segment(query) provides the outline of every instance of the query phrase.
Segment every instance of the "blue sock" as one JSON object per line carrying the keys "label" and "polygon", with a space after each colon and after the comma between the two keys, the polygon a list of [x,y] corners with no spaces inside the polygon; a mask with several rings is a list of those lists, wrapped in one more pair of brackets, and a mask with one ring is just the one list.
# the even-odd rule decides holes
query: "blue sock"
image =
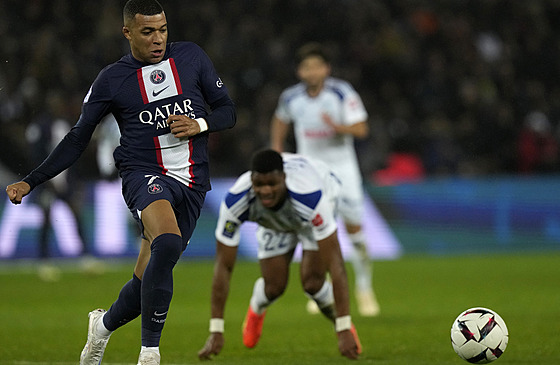
{"label": "blue sock", "polygon": [[151,257],[143,275],[141,288],[142,292],[141,297],[142,331],[142,346],[151,347],[155,347],[159,346],[161,334],[167,315],[173,292],[173,280],[172,271],[182,253],[182,249],[183,245],[181,236],[174,234],[167,233],[159,236],[154,239],[151,245]]}
{"label": "blue sock", "polygon": [[139,316],[141,312],[141,280],[133,274],[132,279],[127,282],[120,291],[118,299],[114,302],[103,318],[103,323],[108,330],[113,331]]}

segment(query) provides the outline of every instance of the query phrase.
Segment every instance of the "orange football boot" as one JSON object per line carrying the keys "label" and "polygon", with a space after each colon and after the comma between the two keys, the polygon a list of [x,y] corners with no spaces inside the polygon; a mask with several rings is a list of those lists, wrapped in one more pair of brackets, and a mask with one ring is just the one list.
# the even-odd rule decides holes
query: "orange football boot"
{"label": "orange football boot", "polygon": [[260,315],[255,313],[249,305],[249,307],[246,316],[244,320],[242,328],[243,342],[246,347],[251,348],[256,346],[260,338],[262,331],[263,324],[266,311]]}

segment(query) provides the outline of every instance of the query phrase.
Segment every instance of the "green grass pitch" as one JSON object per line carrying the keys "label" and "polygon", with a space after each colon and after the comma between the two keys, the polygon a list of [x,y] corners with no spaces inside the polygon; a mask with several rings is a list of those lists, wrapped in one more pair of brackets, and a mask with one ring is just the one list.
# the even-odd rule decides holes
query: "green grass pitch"
{"label": "green grass pitch", "polygon": [[[352,301],[353,318],[365,349],[359,363],[372,364],[467,364],[453,352],[449,336],[451,324],[458,314],[469,307],[482,306],[495,310],[504,318],[510,333],[509,347],[496,364],[560,364],[560,253],[554,252],[549,254],[521,254],[449,257],[407,256],[395,261],[379,261],[374,264],[374,283],[381,306],[381,316],[374,318],[360,318]],[[24,268],[5,262],[0,269],[0,364],[77,364],[86,336],[87,312],[98,307],[107,308],[114,300],[123,283],[131,277],[133,262],[108,263],[109,268],[103,275],[91,276],[81,272],[75,266],[64,264],[62,279],[51,284],[39,280],[31,263]],[[242,346],[240,330],[254,281],[258,276],[258,265],[253,262],[237,262],[226,312],[226,344],[221,354],[211,361],[215,364],[341,364],[350,362],[339,355],[332,325],[320,316],[309,315],[305,310],[306,299],[301,290],[297,263],[293,264],[289,287],[284,296],[269,308],[261,340],[256,348],[249,350]],[[212,261],[183,260],[175,269],[175,293],[161,343],[162,364],[199,364],[197,353],[207,338]],[[103,364],[135,364],[140,348],[140,323],[139,319],[114,332],[106,351]],[[353,273],[348,265],[350,281]]]}

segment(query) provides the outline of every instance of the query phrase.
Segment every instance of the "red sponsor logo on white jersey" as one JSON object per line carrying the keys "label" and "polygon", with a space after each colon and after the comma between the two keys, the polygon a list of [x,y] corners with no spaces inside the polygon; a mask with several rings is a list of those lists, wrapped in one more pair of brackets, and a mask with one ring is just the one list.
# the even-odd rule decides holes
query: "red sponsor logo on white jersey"
{"label": "red sponsor logo on white jersey", "polygon": [[325,130],[305,130],[305,136],[309,138],[329,138],[331,137],[335,134],[333,130],[329,129]]}
{"label": "red sponsor logo on white jersey", "polygon": [[317,226],[321,226],[323,223],[324,222],[322,216],[321,218],[320,214],[317,214],[313,220],[312,219],[312,224],[317,227]]}

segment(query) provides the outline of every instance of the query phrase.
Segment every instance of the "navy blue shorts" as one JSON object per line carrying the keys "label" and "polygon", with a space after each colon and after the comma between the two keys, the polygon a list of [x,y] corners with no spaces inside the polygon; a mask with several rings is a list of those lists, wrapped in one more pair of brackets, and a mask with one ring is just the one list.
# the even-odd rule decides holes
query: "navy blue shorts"
{"label": "navy blue shorts", "polygon": [[125,201],[133,216],[139,225],[143,237],[143,225],[138,213],[143,210],[154,201],[163,199],[169,201],[174,210],[183,241],[183,250],[185,249],[192,235],[206,196],[206,192],[198,191],[190,188],[178,181],[170,177],[163,175],[146,174],[142,172],[134,171],[126,171],[121,174],[122,180],[122,193]]}

